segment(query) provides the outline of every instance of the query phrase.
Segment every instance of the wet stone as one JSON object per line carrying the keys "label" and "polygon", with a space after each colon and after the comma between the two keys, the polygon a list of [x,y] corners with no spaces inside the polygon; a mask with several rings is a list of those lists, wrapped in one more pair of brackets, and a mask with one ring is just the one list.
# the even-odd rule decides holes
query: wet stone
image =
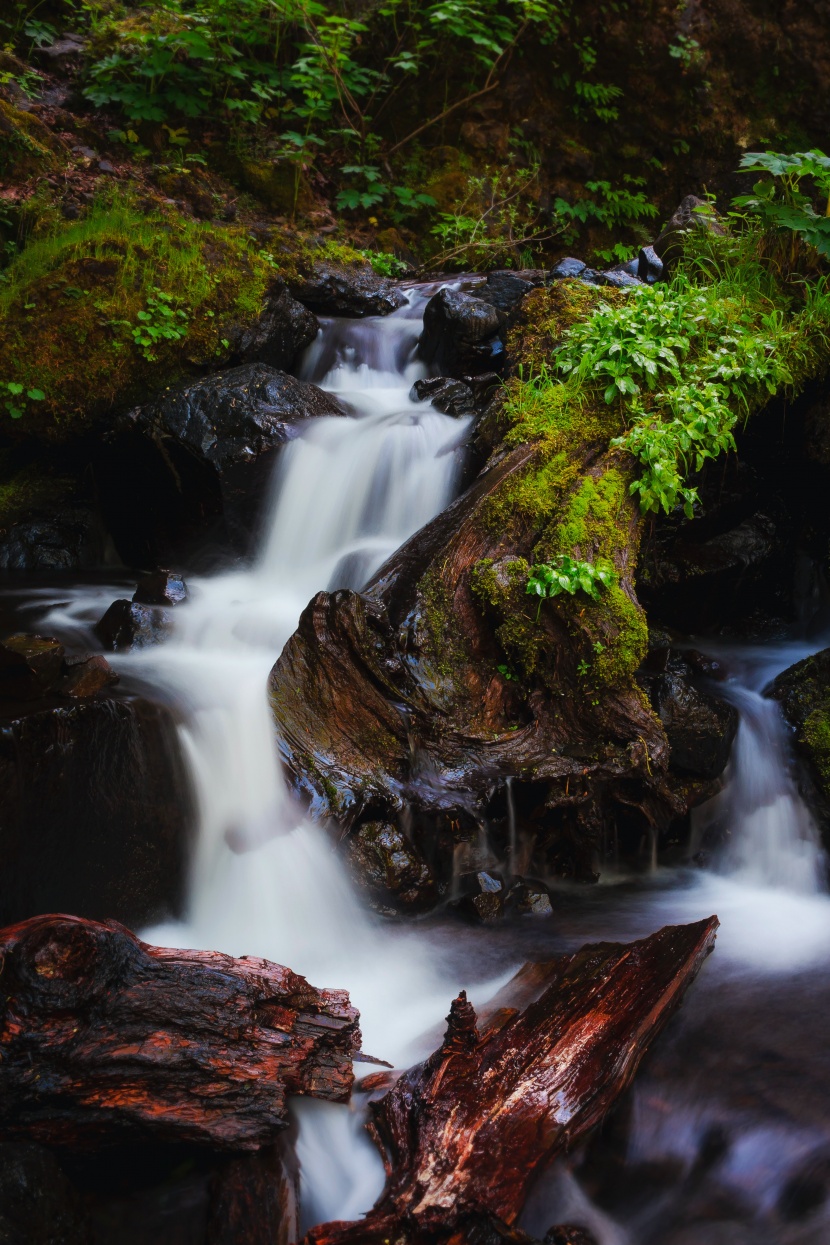
{"label": "wet stone", "polygon": [[521,915],[546,916],[551,916],[553,912],[550,894],[546,887],[541,883],[522,879],[511,886],[507,898],[508,905]]}
{"label": "wet stone", "polygon": [[573,257],[566,257],[557,263],[551,272],[551,278],[558,279],[577,278],[583,275],[587,270],[587,265],[582,261]]}
{"label": "wet stone", "polygon": [[596,284],[606,285],[621,289],[625,289],[637,287],[641,287],[643,283],[638,276],[634,276],[623,268],[619,268],[605,271],[597,276]]}
{"label": "wet stone", "polygon": [[142,648],[163,642],[170,632],[172,621],[170,614],[163,608],[120,599],[112,604],[94,629],[105,648],[114,651],[127,651],[134,648]]}
{"label": "wet stone", "polygon": [[0,646],[0,696],[11,699],[29,700],[39,698],[56,683],[61,673],[64,654],[64,646],[54,638],[19,632],[7,638]]}
{"label": "wet stone", "polygon": [[179,572],[160,568],[141,577],[138,582],[132,601],[139,604],[167,606],[174,606],[187,600],[189,594],[185,580]]}
{"label": "wet stone", "polygon": [[663,279],[665,272],[663,261],[652,246],[647,246],[640,249],[637,262],[637,276],[649,285],[657,283]]}
{"label": "wet stone", "polygon": [[474,409],[474,395],[470,386],[459,380],[441,377],[418,380],[412,387],[409,396],[413,401],[430,401],[435,408],[443,413],[454,416],[461,416],[471,413]]}
{"label": "wet stone", "polygon": [[61,694],[77,699],[83,699],[94,695],[119,682],[119,676],[112,668],[106,658],[99,654],[85,654],[68,657],[64,663],[66,672],[58,687]]}

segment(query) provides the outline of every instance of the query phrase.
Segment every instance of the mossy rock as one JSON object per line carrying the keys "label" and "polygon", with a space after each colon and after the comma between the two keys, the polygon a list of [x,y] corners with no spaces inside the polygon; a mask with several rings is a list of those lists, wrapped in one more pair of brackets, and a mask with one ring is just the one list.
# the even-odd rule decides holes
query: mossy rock
{"label": "mossy rock", "polygon": [[[6,271],[7,279],[0,291],[0,356],[3,360],[2,380],[45,393],[45,401],[25,401],[22,418],[13,419],[0,401],[0,430],[15,440],[33,438],[52,443],[63,443],[92,429],[112,411],[142,400],[162,387],[230,360],[228,344],[235,327],[257,319],[276,273],[273,261],[263,256],[244,228],[197,222],[157,203],[137,202],[119,190],[96,203],[87,217],[30,242]],[[154,342],[136,338],[148,327],[172,331]]]}
{"label": "mossy rock", "polygon": [[46,172],[57,167],[66,153],[64,146],[39,118],[14,106],[0,97],[0,170],[5,181],[24,180],[33,175]]}
{"label": "mossy rock", "polygon": [[796,731],[796,747],[804,759],[829,811],[830,807],[830,647],[794,665],[777,677],[768,693],[780,702],[784,715]]}

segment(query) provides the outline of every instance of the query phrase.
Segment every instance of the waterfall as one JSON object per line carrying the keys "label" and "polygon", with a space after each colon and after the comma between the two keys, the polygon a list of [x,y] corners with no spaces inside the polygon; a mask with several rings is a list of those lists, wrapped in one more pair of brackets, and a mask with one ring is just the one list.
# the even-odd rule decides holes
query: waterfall
{"label": "waterfall", "polygon": [[[384,318],[325,320],[304,361],[303,377],[338,395],[349,414],[311,419],[282,451],[275,468],[268,520],[250,569],[189,581],[190,601],[174,612],[174,633],[164,645],[119,658],[119,665],[175,703],[182,719],[180,735],[195,795],[197,823],[185,920],[143,932],[151,942],[266,956],[308,976],[317,985],[347,987],[360,1011],[365,1050],[398,1062],[412,1058],[411,1042],[441,1018],[459,982],[443,980],[429,957],[405,950],[414,933],[388,930],[379,939],[370,917],[360,908],[324,833],[299,815],[284,786],[266,691],[268,674],[309,599],[321,588],[360,587],[398,546],[448,504],[456,490],[460,453],[471,419],[450,417],[408,397],[413,382],[426,372],[414,355],[425,303],[436,287],[415,287],[404,307]],[[368,1210],[384,1181],[380,1161],[368,1143],[360,1144],[353,1109],[301,1102],[298,1150],[302,1160],[305,1222]]]}

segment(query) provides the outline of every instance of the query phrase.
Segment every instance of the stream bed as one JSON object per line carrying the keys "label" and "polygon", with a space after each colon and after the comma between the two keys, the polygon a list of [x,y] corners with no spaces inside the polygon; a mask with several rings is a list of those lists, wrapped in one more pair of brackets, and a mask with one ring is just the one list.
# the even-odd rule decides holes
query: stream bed
{"label": "stream bed", "polygon": [[[598,1138],[544,1175],[525,1212],[522,1225],[541,1236],[553,1222],[583,1223],[603,1245],[818,1245],[830,1239],[830,1046],[830,900],[819,834],[798,792],[786,730],[777,705],[761,694],[776,673],[825,644],[821,637],[760,647],[712,645],[728,675],[718,692],[737,707],[742,719],[723,791],[697,813],[699,833],[715,819],[726,829],[726,846],[704,865],[630,876],[610,870],[595,887],[554,884],[553,916],[512,918],[497,928],[473,928],[440,913],[408,925],[381,922],[360,905],[322,830],[302,819],[284,786],[265,689],[268,673],[309,599],[321,588],[361,587],[400,544],[448,504],[458,489],[471,419],[451,417],[409,397],[411,386],[426,371],[413,359],[424,303],[436,286],[412,287],[406,306],[384,318],[327,321],[306,356],[302,375],[345,401],[352,415],[317,418],[283,450],[277,464],[269,516],[250,567],[189,580],[190,602],[175,611],[175,632],[163,645],[112,658],[125,686],[173,705],[195,805],[196,826],[185,919],[140,931],[148,942],[266,956],[301,972],[317,985],[347,987],[361,1013],[365,1051],[403,1067],[432,1049],[453,995],[466,986],[474,1003],[486,1001],[520,964],[600,939],[626,940],[716,913],[722,922],[716,951],[621,1106]],[[380,1161],[361,1129],[361,1095],[351,1107],[295,1100],[304,1225],[358,1215],[370,1207],[384,1182]],[[25,595],[7,592],[4,606],[76,647],[96,647],[91,627],[124,587],[116,571],[109,582],[44,585]]]}

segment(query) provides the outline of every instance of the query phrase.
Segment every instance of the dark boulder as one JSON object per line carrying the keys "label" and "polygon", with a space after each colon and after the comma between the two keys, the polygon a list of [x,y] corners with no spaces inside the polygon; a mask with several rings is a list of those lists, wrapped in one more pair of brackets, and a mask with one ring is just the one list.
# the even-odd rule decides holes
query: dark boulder
{"label": "dark boulder", "polygon": [[187,586],[181,574],[167,569],[160,568],[141,577],[138,582],[132,601],[136,603],[148,605],[173,606],[180,604],[189,599]]}
{"label": "dark boulder", "polygon": [[182,899],[190,821],[190,794],[172,718],[166,710],[143,699],[120,699],[98,695],[66,704],[52,696],[23,706],[0,701],[0,925],[48,912],[70,912],[94,918],[114,918],[138,927],[178,910]]}
{"label": "dark boulder", "polygon": [[545,916],[552,916],[553,909],[549,890],[543,883],[533,880],[519,878],[509,888],[506,898],[508,908],[522,915]]}
{"label": "dark boulder", "polygon": [[345,841],[344,847],[349,870],[356,884],[374,908],[387,915],[403,912],[423,911],[433,906],[437,897],[435,883],[429,868],[409,838],[400,828],[385,822],[365,822],[358,826]]}
{"label": "dark boulder", "polygon": [[728,509],[710,520],[683,522],[674,528],[667,524],[659,525],[644,543],[638,578],[639,597],[654,619],[685,632],[710,631],[746,617],[757,607],[768,609],[780,587],[790,582],[787,542],[787,516],[779,512],[773,498],[767,498],[771,504],[766,512],[758,511],[724,529],[722,524],[735,522]]}
{"label": "dark boulder", "polygon": [[0,529],[0,570],[13,571],[40,571],[90,569],[100,564],[104,554],[104,538],[98,513],[94,506],[87,504],[77,504],[51,510],[40,508]]}
{"label": "dark boulder", "polygon": [[144,648],[163,642],[170,634],[172,619],[167,610],[158,606],[149,606],[119,598],[112,604],[93,629],[105,648],[110,651],[128,651],[135,648]]}
{"label": "dark boulder", "polygon": [[364,268],[347,268],[328,263],[319,263],[311,274],[294,279],[288,284],[293,297],[317,314],[350,317],[381,316],[386,315],[404,305],[407,297],[395,283],[379,275],[368,265]]}
{"label": "dark boulder", "polygon": [[652,665],[659,665],[662,659],[662,670],[641,672],[640,682],[647,690],[653,707],[663,726],[670,746],[670,768],[676,772],[702,779],[714,779],[722,773],[729,759],[738,724],[738,714],[735,707],[695,686],[695,670],[682,654],[664,649],[651,654]]}
{"label": "dark boulder", "polygon": [[794,729],[797,750],[805,762],[814,789],[808,789],[807,794],[823,820],[830,818],[830,647],[795,664],[777,677],[768,690],[768,695],[780,702],[783,714]]}
{"label": "dark boulder", "polygon": [[239,553],[247,552],[260,520],[263,501],[273,471],[275,450],[295,436],[306,419],[344,414],[341,404],[321,390],[261,362],[233,368],[166,391],[151,403],[126,413],[116,424],[97,468],[101,501],[120,555],[129,563],[145,565],[176,558],[210,544]]}
{"label": "dark boulder", "polygon": [[410,398],[415,401],[429,401],[439,411],[454,416],[462,416],[472,413],[475,408],[474,394],[470,386],[459,380],[445,377],[436,377],[416,381],[410,392]]}
{"label": "dark boulder", "polygon": [[418,346],[418,354],[427,364],[452,376],[492,370],[493,362],[504,350],[498,333],[505,321],[505,315],[494,306],[480,298],[444,287],[427,304],[424,315],[424,328]]}
{"label": "dark boulder", "polygon": [[277,369],[291,371],[299,356],[314,340],[319,330],[319,323],[311,310],[293,298],[284,282],[280,279],[269,293],[265,307],[256,321],[230,333],[231,348],[236,359],[241,363],[261,362]]}
{"label": "dark boulder", "polygon": [[721,235],[726,232],[710,204],[694,195],[688,195],[682,201],[662,230],[653,244],[655,255],[668,267],[682,254],[683,243],[688,234],[698,231]]}

